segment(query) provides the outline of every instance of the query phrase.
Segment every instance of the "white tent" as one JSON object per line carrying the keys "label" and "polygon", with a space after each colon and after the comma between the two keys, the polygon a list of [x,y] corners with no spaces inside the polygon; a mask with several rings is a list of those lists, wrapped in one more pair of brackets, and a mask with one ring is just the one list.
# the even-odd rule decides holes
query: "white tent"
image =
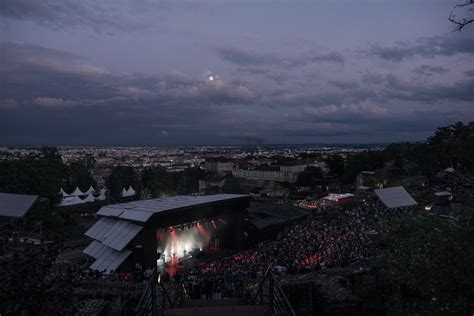
{"label": "white tent", "polygon": [[130,186],[128,190],[127,190],[124,188],[123,187],[122,193],[122,197],[128,197],[136,195],[136,193],[134,189]]}
{"label": "white tent", "polygon": [[69,194],[64,191],[63,188],[60,188],[59,195],[61,195],[61,197],[69,196]]}
{"label": "white tent", "polygon": [[88,194],[82,201],[84,203],[90,202],[94,202],[95,200],[94,196],[92,194]]}
{"label": "white tent", "polygon": [[103,193],[101,189],[101,194],[95,198],[95,201],[105,201],[106,199],[106,191],[104,192]]}
{"label": "white tent", "polygon": [[136,191],[134,190],[132,186],[130,186],[127,192],[128,192],[128,196],[132,196],[136,195]]}
{"label": "white tent", "polygon": [[101,195],[106,193],[108,191],[107,187],[104,187],[100,189],[100,191]]}
{"label": "white tent", "polygon": [[70,196],[77,196],[84,195],[84,194],[77,186],[75,190],[73,190],[75,191],[71,193]]}
{"label": "white tent", "polygon": [[59,205],[60,206],[67,206],[80,204],[85,203],[77,196],[70,196],[72,197],[67,197],[63,199]]}
{"label": "white tent", "polygon": [[89,195],[95,193],[95,190],[92,185],[91,185],[88,190],[84,192],[84,195]]}
{"label": "white tent", "polygon": [[133,189],[131,185],[128,189],[129,190],[125,190],[125,188],[123,188],[122,192],[122,196],[124,197],[131,196],[135,196],[133,195],[137,194],[134,189]]}

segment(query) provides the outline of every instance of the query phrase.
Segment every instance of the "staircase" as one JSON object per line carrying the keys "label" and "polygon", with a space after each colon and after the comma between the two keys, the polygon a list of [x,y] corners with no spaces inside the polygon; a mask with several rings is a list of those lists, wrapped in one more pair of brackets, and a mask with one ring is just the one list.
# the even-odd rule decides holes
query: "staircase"
{"label": "staircase", "polygon": [[270,315],[268,305],[248,305],[242,300],[237,298],[235,299],[209,300],[187,300],[182,302],[179,306],[172,309],[168,309],[164,311],[164,315],[175,316],[208,316],[215,315],[238,316],[261,316]]}
{"label": "staircase", "polygon": [[147,285],[135,309],[135,314],[139,316],[154,316],[158,315],[181,316],[205,316],[203,315],[248,316],[258,315],[267,316],[275,315],[282,316],[296,316],[296,315],[284,292],[272,273],[269,266],[256,291],[252,294],[253,298],[249,303],[240,298],[225,299],[217,300],[202,300],[204,299],[192,300],[186,298],[184,285],[182,284],[174,291],[168,291],[162,282],[156,282],[157,278],[156,269],[154,272]]}

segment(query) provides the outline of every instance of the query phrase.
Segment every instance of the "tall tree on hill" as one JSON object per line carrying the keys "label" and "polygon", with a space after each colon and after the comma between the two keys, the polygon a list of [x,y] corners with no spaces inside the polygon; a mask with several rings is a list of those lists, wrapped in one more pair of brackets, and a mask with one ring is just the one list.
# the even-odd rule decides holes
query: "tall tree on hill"
{"label": "tall tree on hill", "polygon": [[206,173],[203,169],[197,168],[187,168],[178,174],[177,192],[180,194],[189,194],[197,192],[199,188],[199,180],[205,177]]}
{"label": "tall tree on hill", "polygon": [[5,192],[23,194],[35,194],[49,199],[51,205],[58,203],[59,199],[58,193],[65,173],[65,168],[61,156],[55,147],[44,147],[37,153],[33,153],[25,157],[18,159],[7,159],[0,162],[0,191]]}
{"label": "tall tree on hill", "polygon": [[166,171],[162,166],[157,165],[155,166],[147,167],[142,171],[141,178],[141,182],[143,186],[143,195],[148,198],[155,198],[167,195],[175,194],[176,188],[176,181],[175,174],[170,173]]}
{"label": "tall tree on hill", "polygon": [[344,173],[344,160],[341,156],[337,155],[333,155],[328,157],[325,161],[326,164],[329,170],[329,175],[331,175],[338,178],[342,177]]}
{"label": "tall tree on hill", "polygon": [[68,175],[68,181],[70,189],[73,190],[77,185],[82,191],[87,190],[91,185],[96,187],[96,183],[92,175],[91,170],[93,166],[89,160],[85,159],[79,161],[73,162],[67,167]]}
{"label": "tall tree on hill", "polygon": [[111,173],[107,180],[107,184],[109,191],[109,196],[114,200],[119,202],[122,198],[122,192],[123,188],[128,189],[131,185],[139,194],[141,187],[139,178],[134,168],[129,166],[117,166],[113,168]]}
{"label": "tall tree on hill", "polygon": [[311,166],[307,166],[304,171],[298,174],[297,180],[295,184],[299,186],[304,186],[313,187],[315,184],[315,180],[322,179],[324,175],[324,173],[322,169],[318,167]]}
{"label": "tall tree on hill", "polygon": [[462,170],[474,170],[474,121],[464,125],[461,121],[452,125],[445,127],[441,127],[437,129],[434,135],[428,138],[427,144],[429,157],[435,171],[449,167]]}

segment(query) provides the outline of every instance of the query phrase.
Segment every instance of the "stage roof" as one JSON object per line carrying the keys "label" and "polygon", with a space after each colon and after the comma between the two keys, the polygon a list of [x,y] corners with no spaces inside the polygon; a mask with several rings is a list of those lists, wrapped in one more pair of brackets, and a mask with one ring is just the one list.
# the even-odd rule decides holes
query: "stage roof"
{"label": "stage roof", "polygon": [[12,194],[8,193],[0,193],[0,216],[11,217],[23,217],[37,199],[39,197],[35,195]]}
{"label": "stage roof", "polygon": [[406,191],[404,187],[400,186],[395,187],[380,189],[373,190],[383,203],[389,208],[396,208],[410,206],[417,205],[417,203],[410,194]]}
{"label": "stage roof", "polygon": [[135,221],[138,222],[145,222],[154,214],[173,210],[191,207],[202,206],[216,202],[235,200],[236,199],[248,198],[248,195],[230,194],[215,194],[217,195],[193,196],[176,196],[157,199],[145,200],[116,204],[102,207],[97,214],[99,215],[111,217],[117,217],[122,219]]}

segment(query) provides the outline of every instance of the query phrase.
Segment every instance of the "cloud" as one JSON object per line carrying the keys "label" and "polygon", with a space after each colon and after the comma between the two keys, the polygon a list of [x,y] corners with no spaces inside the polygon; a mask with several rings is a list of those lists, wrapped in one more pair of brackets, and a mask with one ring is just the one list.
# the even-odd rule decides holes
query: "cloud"
{"label": "cloud", "polygon": [[448,69],[441,66],[422,65],[413,69],[412,71],[418,74],[426,76],[430,76],[433,74],[437,74],[444,73],[449,71]]}
{"label": "cloud", "polygon": [[17,101],[16,101],[13,99],[4,99],[0,100],[0,110],[3,109],[13,109],[17,107],[18,105]]}
{"label": "cloud", "polygon": [[283,67],[297,67],[304,66],[311,63],[327,62],[334,63],[344,63],[344,58],[340,53],[332,52],[322,54],[314,53],[309,53],[298,56],[293,56],[279,53],[267,52],[262,52],[254,50],[239,48],[241,47],[221,47],[214,50],[221,59],[239,66],[248,66],[277,65]]}
{"label": "cloud", "polygon": [[28,45],[10,42],[2,42],[0,45],[3,61],[0,65],[0,71],[19,71],[23,67],[32,70],[41,70],[52,71],[60,73],[64,73],[90,75],[97,75],[106,74],[107,70],[94,66],[82,57],[68,52],[32,45]]}
{"label": "cloud", "polygon": [[61,98],[60,98],[38,97],[33,99],[33,103],[39,106],[47,108],[67,107],[71,107],[76,106],[80,104],[80,102],[75,100],[65,100]]}
{"label": "cloud", "polygon": [[348,80],[329,80],[328,83],[339,88],[344,90],[347,89],[353,89],[358,87],[359,85],[356,81]]}
{"label": "cloud", "polygon": [[472,69],[465,71],[464,74],[469,77],[474,77],[474,69]]}
{"label": "cloud", "polygon": [[[329,72],[326,80],[316,80],[310,85],[301,85],[295,72],[263,65],[249,68],[264,69],[258,75],[226,74],[211,82],[202,75],[194,75],[176,71],[162,74],[116,73],[108,71],[79,56],[66,52],[35,46],[4,42],[3,47],[7,61],[0,66],[2,111],[0,118],[0,144],[82,144],[137,145],[214,143],[227,144],[239,143],[330,142],[345,140],[366,142],[391,137],[403,139],[411,135],[398,133],[417,133],[447,121],[474,118],[472,103],[474,87],[471,78],[454,82],[415,82],[393,73],[388,74],[368,73],[360,79],[338,73],[336,78]],[[453,115],[429,115],[430,111],[438,113],[449,112]],[[410,104],[403,108],[399,104]]]}
{"label": "cloud", "polygon": [[377,117],[383,115],[387,113],[386,109],[380,106],[366,102],[360,102],[358,103],[347,104],[337,105],[331,105],[319,107],[304,107],[303,113],[314,117],[330,119],[339,119],[343,118],[347,120],[350,117],[354,118],[354,115],[365,118],[370,117]]}
{"label": "cloud", "polygon": [[474,55],[474,37],[464,34],[465,32],[459,32],[443,35],[420,38],[413,42],[399,42],[392,46],[387,46],[373,45],[368,51],[368,55],[378,57],[382,59],[389,60],[395,62],[399,62],[405,59],[412,58],[417,56],[421,57],[432,58],[436,56],[452,56],[458,54],[463,54]]}
{"label": "cloud", "polygon": [[40,25],[59,30],[66,28],[77,27],[86,27],[98,33],[109,33],[117,31],[131,31],[143,28],[145,25],[114,11],[113,7],[106,7],[103,2],[66,0],[3,0],[2,7],[0,14],[3,18],[14,20],[27,20],[32,21]]}

